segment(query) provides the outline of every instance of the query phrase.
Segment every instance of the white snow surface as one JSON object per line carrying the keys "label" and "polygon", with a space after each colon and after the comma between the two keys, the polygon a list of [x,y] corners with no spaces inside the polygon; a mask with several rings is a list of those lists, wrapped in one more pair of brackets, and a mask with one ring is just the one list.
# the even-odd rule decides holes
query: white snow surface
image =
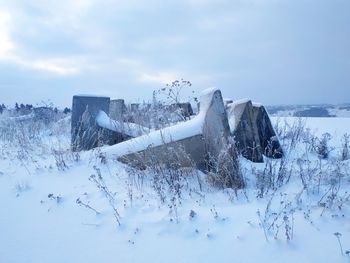
{"label": "white snow surface", "polygon": [[153,147],[158,146],[175,141],[181,140],[187,138],[197,135],[202,134],[202,130],[205,119],[205,115],[210,105],[213,95],[218,89],[214,88],[208,88],[202,92],[200,99],[200,110],[199,114],[192,119],[163,129],[154,131],[144,135],[121,143],[111,146],[107,146],[103,148],[103,152],[112,157],[112,158],[119,157],[124,155],[141,151],[146,149],[151,146]]}
{"label": "white snow surface", "polygon": [[[117,162],[109,162],[102,164],[99,159],[99,149],[89,152],[87,156],[77,162],[69,160],[69,151],[65,157],[67,168],[63,170],[58,170],[51,148],[64,150],[69,148],[69,130],[64,133],[60,127],[55,127],[42,143],[37,143],[27,156],[21,149],[0,140],[0,263],[38,263],[153,262],[181,262],[260,262],[277,263],[308,262],[327,263],[332,262],[349,263],[349,257],[345,254],[350,248],[350,214],[349,205],[344,205],[343,209],[326,210],[316,205],[320,197],[316,194],[303,197],[290,221],[293,226],[293,238],[287,242],[284,234],[285,230],[283,224],[276,238],[270,233],[265,237],[257,212],[258,210],[263,214],[272,197],[257,198],[254,183],[248,181],[246,192],[238,191],[236,196],[234,191],[211,188],[198,189],[198,178],[204,181],[203,173],[188,179],[189,188],[198,190],[183,189],[181,203],[177,208],[177,217],[169,208],[172,204],[169,196],[165,203],[161,203],[157,195],[146,179],[143,185],[137,184],[137,174],[133,178],[126,171],[125,166]],[[329,131],[333,136],[334,143],[339,144],[341,134],[350,130],[350,119],[334,118],[311,118],[306,120],[306,125],[318,135]],[[96,173],[94,167],[99,169],[109,189],[115,194],[116,206],[121,216],[121,227],[115,222],[111,207],[101,191],[89,180],[89,176]],[[289,200],[294,204],[303,187],[295,177],[290,184],[283,186],[274,196],[277,208]],[[255,164],[242,160],[242,165],[246,168],[264,169],[264,164]],[[76,203],[77,198],[97,210],[99,214]],[[272,121],[285,121],[291,124],[297,119],[289,118],[281,120],[272,117]],[[342,255],[338,241],[334,233],[339,233],[343,251]],[[194,219],[189,216],[191,209],[196,213]],[[272,212],[281,211],[271,206]],[[52,195],[60,198],[49,198]]]}
{"label": "white snow surface", "polygon": [[341,149],[342,140],[343,134],[350,134],[350,118],[344,117],[316,117],[310,118],[288,117],[270,117],[273,123],[279,122],[281,124],[286,123],[291,126],[296,123],[300,121],[305,125],[305,128],[310,130],[311,133],[318,137],[322,137],[323,134],[328,133],[331,135],[331,145],[337,149]]}
{"label": "white snow surface", "polygon": [[333,109],[329,108],[328,110],[330,114],[338,117],[345,117],[349,118],[350,116],[350,110],[335,108]]}
{"label": "white snow surface", "polygon": [[228,105],[234,106],[239,104],[246,103],[252,100],[248,98],[241,98],[243,99],[235,100],[231,103]]}
{"label": "white snow surface", "polygon": [[263,104],[259,102],[252,102],[252,105],[255,107],[259,107],[263,106]]}
{"label": "white snow surface", "polygon": [[133,123],[125,122],[121,122],[114,120],[110,119],[108,115],[103,111],[100,110],[97,115],[96,120],[97,124],[101,127],[104,128],[121,133],[125,134],[132,137],[137,137],[146,134],[147,134],[151,131],[147,127],[143,127],[137,124]]}
{"label": "white snow surface", "polygon": [[34,113],[30,113],[30,114],[20,116],[12,117],[8,117],[8,120],[13,121],[24,121],[33,119],[35,116],[35,114]]}

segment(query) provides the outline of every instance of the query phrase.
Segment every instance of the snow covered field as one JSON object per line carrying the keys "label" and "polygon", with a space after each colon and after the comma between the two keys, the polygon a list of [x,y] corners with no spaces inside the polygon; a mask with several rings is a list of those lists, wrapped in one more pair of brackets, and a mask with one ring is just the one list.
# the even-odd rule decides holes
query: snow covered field
{"label": "snow covered field", "polygon": [[[37,136],[28,139],[28,129],[15,127],[1,130],[0,151],[0,263],[45,262],[284,262],[350,262],[350,184],[349,161],[340,161],[342,135],[350,132],[350,118],[315,118],[305,120],[305,127],[319,137],[327,131],[333,136],[328,145],[334,147],[328,160],[320,160],[314,152],[306,150],[307,145],[302,138],[287,156],[288,165],[280,166],[281,161],[269,161],[265,164],[253,164],[245,160],[240,161],[247,184],[246,190],[219,189],[211,187],[207,182],[204,174],[191,171],[185,178],[181,178],[181,194],[160,184],[166,197],[162,201],[150,173],[134,172],[124,165],[113,160],[105,159],[102,151],[96,150],[76,155],[69,152],[69,118],[46,129],[37,126],[32,132]],[[270,167],[273,175],[281,166],[290,172],[290,178],[277,187],[268,188],[256,177],[265,175]],[[274,122],[294,124],[299,121],[294,118],[280,119],[274,118]]]}

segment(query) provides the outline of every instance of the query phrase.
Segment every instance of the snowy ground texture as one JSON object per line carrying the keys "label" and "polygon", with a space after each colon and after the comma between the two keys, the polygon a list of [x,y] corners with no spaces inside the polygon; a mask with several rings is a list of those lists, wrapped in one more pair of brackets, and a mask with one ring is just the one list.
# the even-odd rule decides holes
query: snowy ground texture
{"label": "snowy ground texture", "polygon": [[[254,164],[241,159],[241,168],[247,183],[246,190],[221,189],[210,186],[204,174],[194,171],[184,172],[181,177],[176,179],[178,188],[161,180],[155,181],[152,171],[137,172],[118,162],[107,159],[100,149],[76,155],[69,151],[69,118],[50,124],[5,121],[1,121],[0,158],[0,263],[50,262],[278,262],[350,262],[350,194],[349,160],[341,161],[343,133],[350,132],[350,118],[319,118],[304,120],[290,118],[273,120],[279,125],[281,140],[286,146],[287,158],[283,161],[266,160],[266,164]],[[333,135],[327,144],[331,151],[327,160],[320,159],[310,145],[317,144],[312,138],[321,138],[326,131]],[[303,127],[303,134],[296,134],[298,127]],[[296,137],[295,145],[290,141]],[[294,129],[294,133],[286,135]],[[276,178],[282,174],[284,178]]]}

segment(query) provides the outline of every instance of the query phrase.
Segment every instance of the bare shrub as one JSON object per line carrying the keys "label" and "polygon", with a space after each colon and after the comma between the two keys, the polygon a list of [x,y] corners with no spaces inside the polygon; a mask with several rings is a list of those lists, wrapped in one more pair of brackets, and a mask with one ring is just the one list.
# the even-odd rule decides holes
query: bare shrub
{"label": "bare shrub", "polygon": [[58,149],[53,148],[51,149],[51,153],[55,160],[55,162],[57,169],[63,171],[69,169],[69,163],[76,162],[77,162],[80,160],[80,156],[79,152],[73,152],[69,149],[63,149],[59,147]]}
{"label": "bare shrub", "polygon": [[216,187],[225,188],[241,189],[245,187],[245,183],[241,169],[238,150],[233,140],[232,140],[225,144],[224,143],[224,147],[217,158],[210,157],[211,160],[209,161],[210,167],[208,175],[208,180],[210,184]]}
{"label": "bare shrub", "polygon": [[96,210],[96,209],[89,205],[89,203],[84,202],[79,198],[76,199],[76,204],[83,207],[88,209],[94,211],[96,215],[98,215],[101,213]]}
{"label": "bare shrub", "polygon": [[96,186],[103,194],[108,201],[109,204],[113,211],[113,214],[119,226],[121,225],[121,218],[119,213],[117,209],[117,204],[115,196],[116,194],[111,191],[107,186],[102,176],[101,171],[98,167],[94,166],[95,172],[96,170],[96,175],[94,174],[89,177],[89,180],[95,184]]}
{"label": "bare shrub", "polygon": [[350,135],[346,133],[346,134],[343,135],[342,140],[342,145],[341,160],[344,161],[349,159],[349,143]]}
{"label": "bare shrub", "polygon": [[[257,212],[260,227],[263,229],[265,238],[268,243],[271,234],[276,240],[281,235],[288,241],[293,240],[294,230],[294,217],[295,209],[293,205],[292,201],[288,200],[286,194],[281,193],[277,195],[275,191],[271,196],[269,200],[263,213],[259,209]],[[273,199],[275,199],[276,195],[279,196],[279,200],[277,202]],[[277,207],[273,206],[273,202],[277,203]]]}
{"label": "bare shrub", "polygon": [[350,195],[346,189],[342,189],[342,183],[345,183],[343,179],[347,177],[346,171],[348,168],[343,162],[337,161],[332,161],[329,165],[327,170],[328,170],[326,175],[320,184],[319,188],[323,188],[319,192],[323,192],[322,196],[318,202],[318,205],[324,209],[321,214],[322,216],[326,210],[330,211],[337,210],[339,211],[343,209],[344,204],[349,203]]}
{"label": "bare shrub", "polygon": [[133,155],[131,165],[139,169],[129,168],[127,171],[132,179],[131,180],[136,185],[141,187],[147,179],[151,187],[163,204],[167,204],[169,210],[169,214],[173,215],[176,221],[178,221],[178,215],[177,211],[183,197],[183,191],[190,189],[188,180],[196,175],[195,165],[191,158],[185,150],[183,145],[176,143],[171,143],[156,147],[151,147],[140,153]]}
{"label": "bare shrub", "polygon": [[[160,100],[159,99],[169,104],[174,103],[180,103],[181,99],[181,93],[182,93],[184,89],[189,89],[192,85],[193,84],[189,81],[181,79],[182,80],[176,80],[174,81],[170,84],[166,84],[166,86],[154,92],[154,96],[157,97],[157,95],[161,97],[157,100]],[[196,102],[197,98],[193,97],[189,97],[189,100],[194,99]],[[194,91],[192,91],[193,95]]]}
{"label": "bare shrub", "polygon": [[335,148],[329,147],[329,141],[331,140],[332,136],[328,133],[324,133],[321,138],[316,138],[315,150],[319,157],[319,158],[323,159],[327,159],[329,155],[329,153]]}
{"label": "bare shrub", "polygon": [[0,144],[9,146],[12,149],[6,153],[10,155],[16,154],[15,158],[22,162],[22,164],[29,161],[38,168],[38,159],[45,158],[49,155],[52,154],[60,168],[67,166],[62,158],[62,148],[59,146],[59,151],[52,146],[56,144],[63,145],[67,145],[67,143],[62,141],[69,133],[70,126],[68,122],[64,122],[58,119],[60,115],[55,113],[52,111],[53,116],[52,119],[46,118],[41,118],[41,115],[37,116],[33,115],[25,118],[17,117],[10,117],[0,120]]}
{"label": "bare shrub", "polygon": [[287,154],[292,152],[300,141],[305,131],[305,119],[299,117],[291,124],[290,125],[286,119],[285,119],[282,125],[279,119],[274,126],[274,128],[278,137],[281,141],[284,149],[286,150]]}
{"label": "bare shrub", "polygon": [[[184,108],[184,105],[181,103],[183,91],[189,90],[192,85],[191,82],[182,79],[180,80],[176,80],[160,89],[153,91],[153,98],[152,102],[148,103],[145,102],[136,104],[129,105],[124,115],[124,121],[132,122],[151,129],[160,129],[188,119],[193,113],[190,107]],[[185,100],[188,102],[198,102],[196,97],[194,97],[194,91],[191,91],[191,95]]]}
{"label": "bare shrub", "polygon": [[294,161],[290,161],[290,159],[286,157],[277,160],[269,158],[265,158],[264,169],[262,170],[255,170],[257,169],[252,170],[252,174],[256,175],[256,186],[258,191],[257,196],[258,198],[262,198],[271,191],[269,190],[275,191],[279,188],[283,186],[284,184],[288,183],[295,170],[294,167]]}

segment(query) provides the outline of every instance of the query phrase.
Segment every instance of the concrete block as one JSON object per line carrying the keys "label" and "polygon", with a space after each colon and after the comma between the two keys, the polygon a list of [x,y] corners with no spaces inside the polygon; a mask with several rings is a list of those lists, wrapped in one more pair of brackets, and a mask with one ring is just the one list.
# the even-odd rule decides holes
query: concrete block
{"label": "concrete block", "polygon": [[125,103],[123,99],[116,99],[110,101],[109,112],[109,116],[112,120],[123,121],[123,116],[126,111],[126,108]]}
{"label": "concrete block", "polygon": [[102,110],[108,114],[109,110],[110,97],[99,97],[87,95],[74,95],[73,98],[72,109],[71,132],[71,145],[73,151],[89,150],[98,146],[108,141],[108,135],[96,123],[96,117],[99,111]]}

